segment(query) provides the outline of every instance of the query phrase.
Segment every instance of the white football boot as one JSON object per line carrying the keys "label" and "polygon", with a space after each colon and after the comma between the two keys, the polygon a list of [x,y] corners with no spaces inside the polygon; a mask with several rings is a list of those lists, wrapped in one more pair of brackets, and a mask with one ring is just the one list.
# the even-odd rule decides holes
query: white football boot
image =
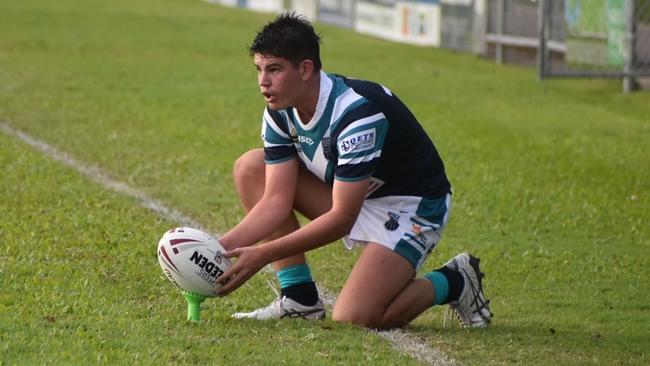
{"label": "white football boot", "polygon": [[312,320],[320,320],[325,318],[325,308],[321,299],[320,298],[314,306],[305,306],[289,298],[283,296],[278,298],[268,306],[246,313],[236,313],[231,316],[234,318],[248,318],[262,320],[288,318],[302,318]]}
{"label": "white football boot", "polygon": [[485,274],[480,272],[479,267],[480,259],[467,253],[461,253],[447,262],[445,266],[450,269],[458,272],[463,276],[464,282],[464,287],[457,301],[449,303],[450,306],[456,314],[463,327],[487,327],[491,320],[492,314],[489,307],[489,301],[484,297],[482,286],[482,279]]}

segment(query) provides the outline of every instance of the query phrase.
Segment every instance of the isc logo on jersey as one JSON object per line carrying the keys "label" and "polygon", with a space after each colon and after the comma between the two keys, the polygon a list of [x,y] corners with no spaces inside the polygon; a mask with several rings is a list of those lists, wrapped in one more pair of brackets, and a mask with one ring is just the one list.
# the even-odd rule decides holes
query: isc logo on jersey
{"label": "isc logo on jersey", "polygon": [[338,143],[339,150],[343,153],[356,152],[363,151],[371,149],[375,146],[375,141],[376,131],[373,127],[373,129],[365,130],[348,136]]}
{"label": "isc logo on jersey", "polygon": [[298,141],[301,143],[305,143],[311,146],[314,142],[313,141],[310,137],[301,135],[298,136]]}

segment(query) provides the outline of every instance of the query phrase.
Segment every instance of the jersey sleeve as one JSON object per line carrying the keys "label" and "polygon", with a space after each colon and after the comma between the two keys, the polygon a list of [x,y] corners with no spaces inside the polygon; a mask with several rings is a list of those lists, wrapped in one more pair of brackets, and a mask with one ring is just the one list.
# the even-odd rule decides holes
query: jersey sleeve
{"label": "jersey sleeve", "polygon": [[289,124],[285,116],[280,112],[271,110],[267,107],[264,111],[261,135],[264,143],[265,160],[267,164],[274,164],[289,160],[297,157],[297,152],[289,131]]}
{"label": "jersey sleeve", "polygon": [[345,181],[358,181],[372,176],[375,171],[378,160],[381,155],[384,143],[388,130],[388,122],[384,114],[370,105],[366,104],[353,113],[351,113],[352,120],[347,126],[342,129],[337,138],[336,143],[338,155],[338,161],[335,171],[335,179]]}

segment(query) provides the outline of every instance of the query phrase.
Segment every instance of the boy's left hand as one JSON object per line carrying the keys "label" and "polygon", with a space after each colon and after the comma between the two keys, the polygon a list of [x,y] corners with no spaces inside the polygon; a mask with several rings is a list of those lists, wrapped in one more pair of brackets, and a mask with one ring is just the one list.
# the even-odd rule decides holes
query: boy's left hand
{"label": "boy's left hand", "polygon": [[261,247],[253,246],[249,247],[240,247],[224,253],[225,257],[229,258],[238,257],[236,263],[220,276],[217,282],[223,285],[217,292],[218,296],[225,296],[237,289],[268,263],[267,257]]}

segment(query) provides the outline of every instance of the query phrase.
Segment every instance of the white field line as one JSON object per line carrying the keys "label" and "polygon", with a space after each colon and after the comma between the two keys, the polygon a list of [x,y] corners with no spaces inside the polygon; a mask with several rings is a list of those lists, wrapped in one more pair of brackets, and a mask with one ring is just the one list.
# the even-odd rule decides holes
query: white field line
{"label": "white field line", "polygon": [[[207,231],[199,222],[143,192],[124,183],[111,178],[109,174],[96,166],[83,163],[68,154],[45,142],[14,128],[5,122],[0,121],[0,130],[7,135],[17,138],[35,149],[73,169],[99,185],[137,200],[140,205],[153,211],[162,217],[183,226],[188,226]],[[452,365],[457,363],[446,357],[443,353],[432,348],[425,342],[401,329],[397,329],[389,331],[372,331],[389,341],[394,348],[428,365]],[[333,305],[336,300],[336,295],[319,285],[319,291],[324,302],[329,305]]]}
{"label": "white field line", "polygon": [[83,175],[102,186],[135,199],[143,206],[155,212],[161,216],[183,226],[193,227],[206,231],[199,223],[193,219],[155,199],[149,196],[145,193],[130,186],[125,183],[112,179],[109,175],[98,167],[86,164],[77,160],[68,154],[59,150],[43,141],[34,138],[23,132],[12,127],[4,122],[0,122],[0,130],[8,135],[16,137],[35,149],[56,160],[72,168]]}

